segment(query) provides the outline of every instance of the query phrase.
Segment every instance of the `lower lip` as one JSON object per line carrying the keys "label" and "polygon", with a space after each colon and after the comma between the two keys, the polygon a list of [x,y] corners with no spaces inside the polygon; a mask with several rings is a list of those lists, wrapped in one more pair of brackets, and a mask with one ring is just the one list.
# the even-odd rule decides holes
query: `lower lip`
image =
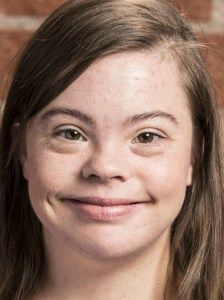
{"label": "lower lip", "polygon": [[144,206],[145,204],[146,203],[141,203],[126,205],[105,206],[94,205],[89,203],[84,203],[73,200],[68,200],[71,205],[80,213],[86,217],[90,218],[94,220],[100,220],[104,221],[120,219],[121,218],[129,215],[138,209]]}

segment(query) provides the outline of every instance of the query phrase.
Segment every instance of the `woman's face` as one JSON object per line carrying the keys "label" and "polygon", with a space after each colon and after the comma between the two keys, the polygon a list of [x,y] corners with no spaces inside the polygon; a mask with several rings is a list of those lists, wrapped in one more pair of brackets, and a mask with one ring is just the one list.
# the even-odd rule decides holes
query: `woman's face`
{"label": "woman's face", "polygon": [[[26,142],[21,158],[24,176],[28,182],[29,193],[32,206],[43,227],[45,239],[52,239],[59,245],[76,253],[100,259],[104,258],[123,257],[149,250],[169,241],[170,228],[181,209],[185,197],[186,187],[191,184],[192,170],[191,164],[192,126],[191,116],[188,108],[186,96],[182,90],[176,63],[169,55],[162,56],[160,51],[153,52],[130,52],[115,54],[102,58],[93,64],[59,96],[29,121],[26,130]],[[96,197],[113,200],[119,204],[120,198],[130,202],[144,202],[134,210],[120,216],[104,214],[99,214],[99,210],[90,210],[96,214],[84,213],[73,201],[81,197],[90,197],[93,202]]]}

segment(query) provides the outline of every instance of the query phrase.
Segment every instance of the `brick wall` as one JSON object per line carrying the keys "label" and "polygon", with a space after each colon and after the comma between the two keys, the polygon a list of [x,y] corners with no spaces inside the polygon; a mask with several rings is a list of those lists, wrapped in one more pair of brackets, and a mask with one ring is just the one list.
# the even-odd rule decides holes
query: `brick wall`
{"label": "brick wall", "polygon": [[[50,13],[58,6],[66,1],[63,0],[0,0],[0,77],[1,81],[0,98],[4,97],[3,90],[7,77],[5,76],[13,65],[13,58],[16,52],[20,49],[31,33],[42,21]],[[224,0],[167,0],[172,2],[179,9],[183,12],[191,23],[195,32],[201,41],[205,42],[210,47],[204,53],[211,76],[213,80],[217,97],[217,102],[220,107],[224,108]]]}

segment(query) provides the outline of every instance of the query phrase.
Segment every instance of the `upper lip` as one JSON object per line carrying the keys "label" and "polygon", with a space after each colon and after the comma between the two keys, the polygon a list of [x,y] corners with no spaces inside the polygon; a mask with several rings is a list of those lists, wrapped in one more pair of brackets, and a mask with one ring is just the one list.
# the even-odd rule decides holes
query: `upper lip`
{"label": "upper lip", "polygon": [[129,199],[121,198],[110,198],[92,197],[78,197],[70,198],[70,197],[66,199],[74,200],[78,201],[92,204],[102,206],[107,206],[124,205],[128,205],[136,203],[147,202],[145,201],[138,201]]}

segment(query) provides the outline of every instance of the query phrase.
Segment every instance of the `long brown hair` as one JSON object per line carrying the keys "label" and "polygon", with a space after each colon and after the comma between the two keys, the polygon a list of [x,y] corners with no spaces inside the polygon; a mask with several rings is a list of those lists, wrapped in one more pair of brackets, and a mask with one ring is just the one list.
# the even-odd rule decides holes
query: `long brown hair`
{"label": "long brown hair", "polygon": [[192,159],[194,169],[192,186],[188,187],[182,210],[173,223],[171,230],[170,258],[167,276],[167,294],[175,294],[177,299],[218,300],[224,299],[224,246],[223,225],[224,198],[220,152],[220,139],[211,84],[201,57],[199,47],[191,30],[175,9],[164,1],[154,0],[74,0],[67,2],[56,10],[40,27],[32,36],[24,49],[16,66],[8,93],[3,114],[0,135],[0,300],[28,299],[36,289],[44,272],[45,260],[41,225],[31,206],[26,181],[23,176],[19,159],[19,147],[28,120],[52,101],[62,92],[94,62],[104,56],[125,51],[135,51],[150,50],[160,45],[166,45],[178,61],[182,86],[188,98],[193,122],[194,136]]}

